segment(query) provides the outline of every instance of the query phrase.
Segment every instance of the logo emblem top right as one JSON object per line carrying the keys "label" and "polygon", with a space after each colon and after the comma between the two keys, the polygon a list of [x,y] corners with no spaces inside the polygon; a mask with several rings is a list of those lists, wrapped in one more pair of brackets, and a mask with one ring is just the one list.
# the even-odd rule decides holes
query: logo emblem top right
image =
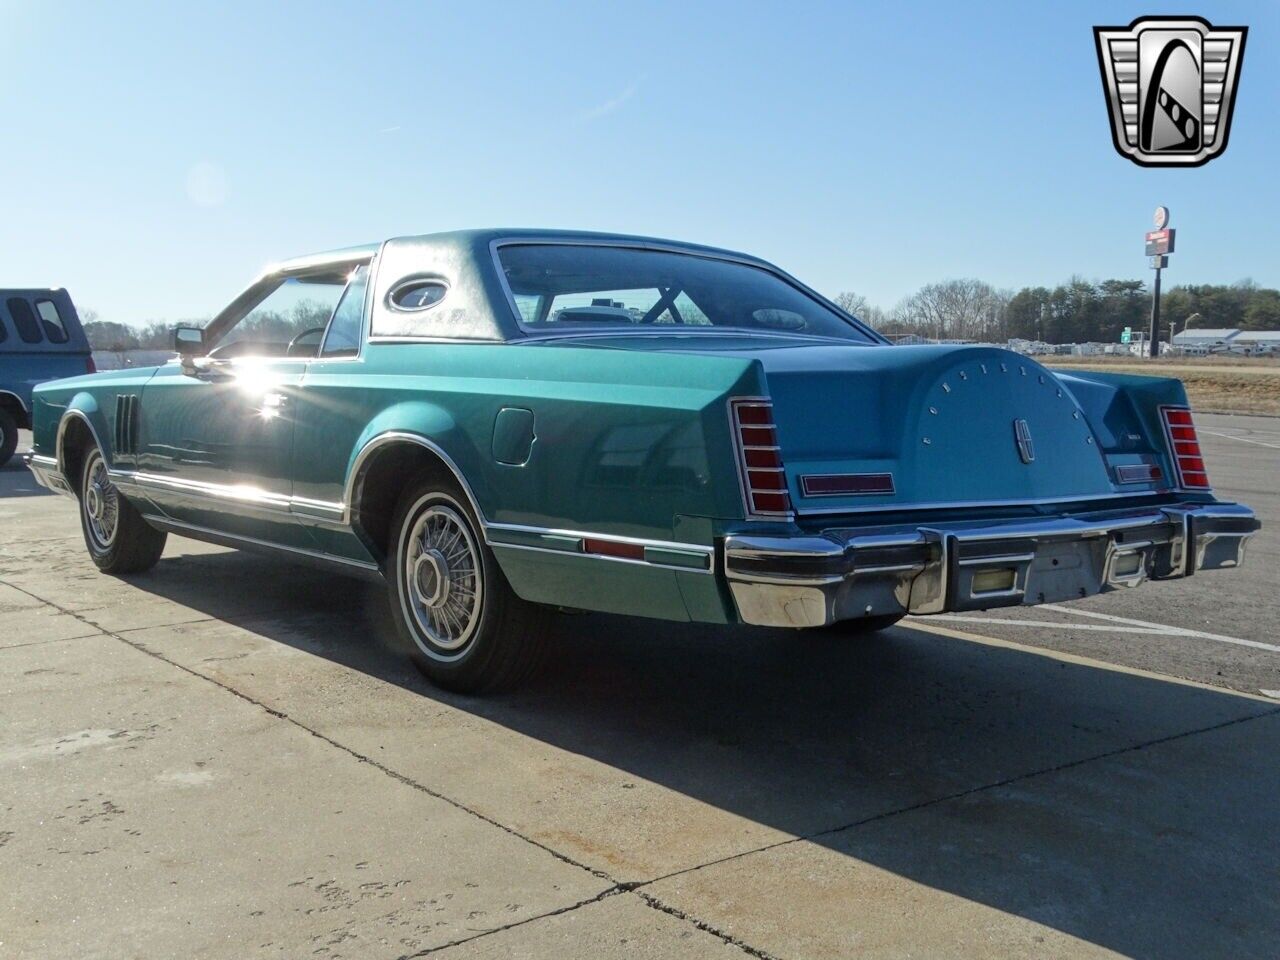
{"label": "logo emblem top right", "polygon": [[1215,27],[1199,17],[1148,17],[1135,20],[1127,27],[1094,27],[1104,90],[1111,116],[1113,141],[1118,153],[1143,166],[1199,166],[1223,152],[1227,143],[1248,27]]}

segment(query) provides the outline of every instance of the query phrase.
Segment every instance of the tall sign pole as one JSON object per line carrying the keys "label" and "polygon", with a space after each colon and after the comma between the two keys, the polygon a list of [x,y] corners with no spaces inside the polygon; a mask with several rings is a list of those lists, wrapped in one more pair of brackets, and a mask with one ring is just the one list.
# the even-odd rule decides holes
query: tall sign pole
{"label": "tall sign pole", "polygon": [[1153,298],[1151,311],[1149,356],[1153,359],[1158,358],[1160,341],[1159,335],[1160,311],[1161,270],[1168,266],[1168,254],[1174,252],[1175,240],[1175,230],[1168,227],[1169,211],[1167,207],[1161,206],[1156,209],[1153,219],[1155,230],[1145,234],[1145,251],[1151,267],[1155,272],[1153,287]]}

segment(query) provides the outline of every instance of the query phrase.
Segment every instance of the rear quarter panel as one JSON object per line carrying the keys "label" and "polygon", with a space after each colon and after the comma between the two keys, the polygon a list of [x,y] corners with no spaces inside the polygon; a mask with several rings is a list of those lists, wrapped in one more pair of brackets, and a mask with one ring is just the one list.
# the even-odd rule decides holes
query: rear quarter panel
{"label": "rear quarter panel", "polygon": [[[428,438],[447,454],[469,485],[485,523],[612,535],[711,546],[716,519],[741,516],[742,506],[729,438],[726,397],[758,389],[758,367],[743,359],[516,344],[370,344],[359,362],[312,365],[304,381],[305,410],[295,427],[295,495],[329,503],[342,499],[353,464],[366,444],[385,432],[407,432]],[[703,619],[724,619],[713,577],[571,555],[536,552],[495,544],[495,553],[515,591],[528,600],[684,620],[692,603]],[[495,446],[495,422],[504,407],[531,411],[534,437],[525,463],[503,463]]]}

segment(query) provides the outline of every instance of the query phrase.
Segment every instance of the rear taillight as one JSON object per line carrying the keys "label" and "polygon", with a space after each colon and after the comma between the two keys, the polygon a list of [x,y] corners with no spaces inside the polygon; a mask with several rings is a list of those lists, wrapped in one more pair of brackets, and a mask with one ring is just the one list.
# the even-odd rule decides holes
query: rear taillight
{"label": "rear taillight", "polygon": [[1172,459],[1179,484],[1182,488],[1205,490],[1210,488],[1207,471],[1190,409],[1183,406],[1162,406],[1160,410]]}
{"label": "rear taillight", "polygon": [[737,452],[739,474],[748,516],[755,518],[792,518],[792,508],[774,422],[771,402],[765,398],[735,398],[730,401],[731,420]]}
{"label": "rear taillight", "polygon": [[92,374],[97,372],[95,363],[92,356],[86,357],[86,373]]}

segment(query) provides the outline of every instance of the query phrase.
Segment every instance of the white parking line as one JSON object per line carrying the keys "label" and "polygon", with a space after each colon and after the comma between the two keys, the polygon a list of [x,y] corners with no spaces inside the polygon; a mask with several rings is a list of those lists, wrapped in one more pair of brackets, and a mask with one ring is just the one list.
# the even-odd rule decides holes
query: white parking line
{"label": "white parking line", "polygon": [[1171,634],[1171,631],[1157,627],[1114,626],[1108,625],[1067,623],[1031,620],[1026,620],[946,614],[928,616],[927,620],[951,621],[963,623],[976,623],[1093,631],[1163,635]]}
{"label": "white parking line", "polygon": [[1056,604],[1043,604],[1039,609],[1071,616],[1093,618],[1110,622],[1111,626],[1089,624],[974,617],[959,615],[936,615],[930,618],[981,623],[1039,627],[1054,629],[1068,629],[1122,633],[1141,633],[1168,636],[1177,636],[1211,640],[1217,642],[1280,653],[1280,646],[1246,639],[1233,637],[1097,612],[1064,607]]}
{"label": "white parking line", "polygon": [[1280,445],[1274,444],[1252,439],[1200,428],[1199,432],[1205,434],[1244,442],[1280,450]]}

